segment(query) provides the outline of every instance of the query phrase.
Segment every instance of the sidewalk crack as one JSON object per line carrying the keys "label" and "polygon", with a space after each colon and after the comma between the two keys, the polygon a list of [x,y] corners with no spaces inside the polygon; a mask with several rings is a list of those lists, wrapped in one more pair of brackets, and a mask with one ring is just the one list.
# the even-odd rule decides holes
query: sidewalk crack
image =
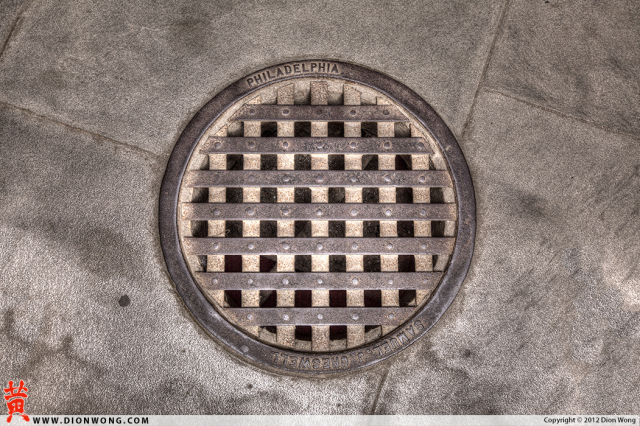
{"label": "sidewalk crack", "polygon": [[80,128],[65,123],[36,113],[27,109],[19,107],[3,101],[0,101],[0,105],[3,105],[9,108],[15,109],[43,120],[65,127],[69,129],[87,134],[93,137],[98,138],[113,144],[119,146],[138,152],[138,153],[156,160],[162,157],[162,156],[151,151],[141,148],[137,146],[118,141],[109,137]]}
{"label": "sidewalk crack", "polygon": [[494,50],[502,30],[503,25],[511,0],[506,0],[497,23],[495,35],[494,35],[481,75],[478,85],[475,92],[470,110],[466,120],[465,121],[461,134],[461,139],[464,139],[475,111],[478,96],[481,89],[485,84],[487,72],[493,55]]}
{"label": "sidewalk crack", "polygon": [[18,26],[18,23],[22,21],[23,16],[26,11],[31,5],[35,0],[29,0],[24,3],[18,13],[17,16],[12,25],[9,33],[0,51],[0,61],[15,31]]}
{"label": "sidewalk crack", "polygon": [[369,414],[372,415],[376,414],[376,411],[380,395],[382,391],[384,383],[386,382],[387,377],[389,373],[390,367],[387,367],[386,371],[383,374],[377,389],[375,398],[371,409]]}
{"label": "sidewalk crack", "polygon": [[504,92],[495,88],[488,87],[483,89],[484,92],[491,93],[519,102],[531,107],[556,115],[565,119],[574,120],[601,130],[640,141],[640,137],[634,133],[630,133],[614,129],[598,123],[566,113],[551,107],[541,105],[507,92]]}

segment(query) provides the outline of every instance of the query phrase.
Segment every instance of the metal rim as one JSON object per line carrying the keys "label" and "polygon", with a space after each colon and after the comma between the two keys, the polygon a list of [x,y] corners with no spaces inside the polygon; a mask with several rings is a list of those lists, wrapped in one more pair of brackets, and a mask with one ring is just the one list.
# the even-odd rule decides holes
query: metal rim
{"label": "metal rim", "polygon": [[[466,161],[454,136],[441,118],[420,96],[404,85],[381,73],[356,65],[336,61],[306,60],[280,64],[260,70],[238,80],[220,92],[195,114],[179,138],[170,157],[162,183],[159,201],[159,230],[162,249],[167,268],[179,294],[190,312],[206,331],[239,358],[262,368],[295,375],[314,376],[333,375],[367,367],[389,358],[412,344],[426,333],[441,317],[453,301],[469,269],[474,247],[476,222],[474,188]],[[440,284],[434,291],[429,302],[412,316],[401,328],[377,341],[353,349],[332,353],[314,353],[302,354],[298,351],[276,348],[249,337],[222,317],[207,299],[193,279],[181,252],[176,219],[179,190],[189,160],[200,138],[212,123],[230,106],[245,96],[273,82],[295,79],[301,77],[330,77],[362,84],[380,92],[401,105],[430,132],[442,150],[453,178],[458,208],[457,241],[447,270]],[[275,69],[287,66],[309,71],[311,63],[328,62],[336,65],[337,73],[315,72],[292,74],[276,77]],[[263,74],[271,77],[271,71],[274,77],[261,84],[250,84],[249,77]],[[299,363],[301,357],[307,359]]]}

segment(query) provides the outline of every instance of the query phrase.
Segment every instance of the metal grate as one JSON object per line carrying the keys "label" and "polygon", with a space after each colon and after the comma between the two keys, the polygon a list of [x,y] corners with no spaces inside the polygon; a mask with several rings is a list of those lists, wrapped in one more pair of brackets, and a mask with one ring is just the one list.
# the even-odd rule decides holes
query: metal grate
{"label": "metal grate", "polygon": [[[278,80],[256,89],[226,106],[195,141],[179,183],[177,204],[177,237],[191,277],[203,294],[227,322],[247,336],[273,348],[271,364],[291,370],[305,370],[304,354],[344,354],[330,361],[308,358],[308,370],[341,370],[373,354],[372,350],[348,351],[381,343],[386,335],[390,343],[424,327],[420,320],[405,330],[408,321],[425,306],[447,272],[455,247],[459,210],[452,172],[436,139],[409,111],[379,90],[352,80],[346,81],[331,75]],[[235,348],[248,355],[249,345]]]}

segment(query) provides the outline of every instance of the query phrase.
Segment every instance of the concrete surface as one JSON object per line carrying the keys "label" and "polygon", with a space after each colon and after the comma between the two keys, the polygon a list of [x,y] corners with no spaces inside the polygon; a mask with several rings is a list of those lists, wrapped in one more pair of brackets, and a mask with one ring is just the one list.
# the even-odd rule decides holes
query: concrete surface
{"label": "concrete surface", "polygon": [[[607,413],[634,414],[640,412],[640,151],[640,5],[632,0],[614,2],[558,1],[301,2],[296,6],[283,2],[94,2],[1,0],[0,5],[0,346],[0,382],[23,379],[29,387],[28,412],[47,414],[107,413],[166,414],[488,414]],[[478,235],[471,271],[455,303],[427,336],[395,358],[363,372],[335,379],[309,380],[274,375],[237,361],[206,336],[187,314],[166,274],[157,236],[157,193],[167,159],[183,126],[208,99],[234,80],[254,70],[284,61],[316,57],[353,62],[387,73],[420,93],[442,116],[458,139],[472,171],[478,204]]]}

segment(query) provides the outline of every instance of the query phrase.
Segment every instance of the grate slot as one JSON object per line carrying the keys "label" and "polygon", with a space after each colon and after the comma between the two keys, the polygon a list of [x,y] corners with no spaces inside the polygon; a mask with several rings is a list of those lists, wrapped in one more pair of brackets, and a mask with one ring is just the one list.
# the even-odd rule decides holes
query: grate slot
{"label": "grate slot", "polygon": [[316,255],[357,254],[362,255],[379,254],[383,256],[396,255],[413,255],[424,254],[447,255],[451,252],[456,239],[451,237],[427,238],[263,238],[259,239],[237,238],[204,238],[186,237],[184,241],[184,250],[191,255],[208,255],[220,253],[227,255],[256,255],[260,254],[305,255]]}
{"label": "grate slot", "polygon": [[[252,154],[248,155],[231,156],[227,156],[227,169],[236,169],[238,165],[242,170],[260,170],[260,160],[259,155]],[[248,308],[255,308],[260,306],[260,290],[245,290],[241,292],[241,306]],[[259,272],[259,256],[252,254],[242,255],[241,262],[241,267],[243,272]],[[262,135],[262,123],[255,121],[243,124],[244,137],[257,137]],[[242,202],[258,202],[260,197],[259,192],[259,188],[245,188],[239,188],[242,192]],[[229,232],[233,228],[229,225],[233,222],[226,221],[225,235],[224,239],[235,236],[235,232]],[[245,236],[245,225],[241,222],[232,223],[235,228],[241,229],[241,236]],[[252,335],[259,335],[259,327],[249,325],[248,330]],[[258,97],[251,102],[260,103],[260,98]],[[227,202],[229,202],[229,198],[227,193]]]}
{"label": "grate slot", "polygon": [[[310,82],[310,99],[312,106],[305,109],[296,109],[297,113],[304,117],[320,118],[324,116],[332,116],[327,111],[328,95],[326,82],[314,82]],[[303,325],[312,325],[311,345],[313,351],[330,351],[330,325],[316,325],[312,322],[306,321]],[[318,188],[311,188],[312,196],[312,202],[328,202],[328,190],[325,186],[329,180],[322,174],[318,174],[315,179],[322,186]],[[330,260],[327,254],[311,254],[311,272],[328,272],[330,268]],[[311,307],[330,307],[330,291],[324,290],[311,290]],[[328,137],[328,121],[311,121],[311,137]],[[315,154],[311,156],[311,170],[328,170],[328,154]],[[323,246],[318,242],[316,247],[319,251]],[[311,222],[313,235],[314,222]],[[318,234],[316,228],[314,237]],[[304,314],[309,315],[309,311]]]}
{"label": "grate slot", "polygon": [[[445,171],[436,170],[414,171],[382,171],[378,170],[356,171],[345,172],[347,171],[323,170],[319,172],[297,171],[250,171],[230,170],[225,172],[208,170],[189,171],[185,177],[187,187],[231,187],[239,185],[245,187],[263,187],[267,186],[288,187],[350,187],[374,187],[378,188],[395,187],[450,187],[452,183],[449,174]],[[349,160],[345,154],[345,169]]]}
{"label": "grate slot", "polygon": [[[295,326],[289,325],[283,325],[276,328],[276,341],[280,344],[289,347],[295,347]],[[295,290],[286,289],[282,289],[276,292],[276,303],[278,307],[295,307]],[[277,97],[277,103],[280,105],[293,105],[295,88],[292,83],[278,90]],[[294,170],[294,154],[278,154],[276,164],[277,170]],[[277,136],[291,138],[295,135],[295,123],[278,121],[277,124]],[[288,231],[292,222],[288,221],[277,221],[278,230],[277,236],[290,236],[290,233],[284,231],[285,227]],[[292,265],[288,262],[278,263],[279,266],[287,265],[284,269],[290,270]],[[280,202],[279,194],[276,190],[276,201]],[[251,140],[268,138],[250,138]],[[262,147],[262,139],[258,144]],[[277,216],[270,216],[274,218]]]}
{"label": "grate slot", "polygon": [[274,121],[327,122],[409,122],[408,118],[393,105],[372,105],[360,106],[328,105],[321,105],[297,105],[293,107],[278,105],[244,105],[230,120],[247,122]]}
{"label": "grate slot", "polygon": [[[262,326],[312,325],[312,344],[316,341],[317,346],[329,348],[329,335],[323,335],[330,325],[363,325],[372,324],[396,327],[408,319],[414,309],[413,307],[361,308],[363,307],[329,308],[327,303],[327,307],[295,308],[261,308],[257,309],[241,308],[230,308],[226,311],[236,320],[239,325],[247,327]],[[314,335],[314,327],[318,327],[318,335]]]}
{"label": "grate slot", "polygon": [[[249,154],[253,153],[270,154],[317,154],[321,153],[340,154],[391,154],[404,155],[419,154],[426,155],[434,153],[423,137],[400,138],[382,137],[371,138],[349,137],[327,137],[323,138],[313,137],[225,137],[215,136],[209,138],[200,150],[201,154]],[[359,123],[344,123],[348,124],[361,124]],[[293,123],[287,122],[280,125]]]}
{"label": "grate slot", "polygon": [[[399,306],[399,291],[396,289],[381,289],[381,306]],[[381,255],[381,271],[399,271],[399,256],[394,254],[392,255]],[[380,237],[397,237],[397,221],[380,221]],[[387,154],[377,155],[379,164],[377,168],[381,170],[395,170],[396,166],[396,156]],[[392,187],[387,186],[379,188],[379,203],[396,203],[396,190]],[[395,123],[391,122],[377,122],[377,137],[395,137]],[[393,330],[394,325],[382,324],[382,333],[385,334]],[[387,105],[390,103],[382,98],[378,97],[376,101],[378,105]],[[385,180],[388,181],[389,177],[385,175]],[[420,177],[419,180],[424,180],[424,177]],[[424,243],[421,247],[425,247]],[[385,211],[391,211],[390,209]]]}
{"label": "grate slot", "polygon": [[[206,265],[204,269],[209,272],[224,272],[225,268],[224,261],[224,255],[208,255],[206,258]],[[208,236],[213,237],[223,237],[225,234],[225,220],[208,220],[207,227]],[[213,154],[208,157],[210,170],[219,170],[226,169],[226,155]],[[213,203],[220,202],[224,202],[226,198],[226,190],[223,188],[208,188],[208,201]],[[214,302],[221,306],[225,306],[225,297],[224,288],[210,292],[210,296]],[[219,131],[218,136],[226,136],[228,132],[227,126]]]}
{"label": "grate slot", "polygon": [[[362,126],[360,122],[344,122],[344,129],[345,142],[342,146],[351,152],[343,157],[343,169],[347,169],[347,157],[351,168],[357,168],[358,157],[362,165],[362,154],[369,154],[372,149],[364,149],[377,147],[390,153],[392,149],[398,149],[404,145],[404,141],[398,143],[390,138],[383,139],[373,138],[362,138]],[[346,291],[347,307],[365,307],[364,291],[366,286],[362,280],[371,282],[383,281],[391,285],[396,282],[397,278],[377,276],[366,277],[360,271],[364,271],[364,256],[358,255],[350,255],[346,260],[350,262],[347,269],[350,273],[352,287],[358,285],[358,290],[350,289]],[[348,348],[356,347],[365,343],[365,326],[359,324],[347,325],[346,344]],[[361,105],[361,93],[352,87],[344,86],[343,91],[345,105]],[[345,228],[345,237],[363,237],[362,230],[363,222],[344,221],[351,226]],[[360,189],[360,195],[358,199],[354,200],[357,196],[357,190],[353,188],[345,188],[345,203],[347,191],[351,201],[362,203],[362,189]],[[409,139],[407,145],[413,144],[420,150],[428,148],[422,141],[416,142]],[[362,282],[365,287],[360,286]]]}
{"label": "grate slot", "polygon": [[247,206],[243,204],[206,203],[183,203],[182,208],[182,218],[186,220],[202,221],[207,220],[211,221],[221,218],[228,220],[272,220],[276,218],[291,220],[312,220],[321,218],[323,220],[351,220],[355,219],[368,220],[388,220],[390,216],[397,220],[405,220],[416,219],[432,221],[454,221],[456,217],[456,206],[452,204],[408,204],[400,206],[392,206],[380,205],[363,208],[362,204],[356,203],[345,204],[307,203],[288,203],[270,204],[262,203],[258,205]]}
{"label": "grate slot", "polygon": [[425,291],[432,291],[442,277],[442,272],[386,272],[382,273],[356,272],[348,272],[341,273],[326,273],[320,272],[298,273],[227,273],[195,272],[196,276],[207,289],[214,290],[249,290],[253,289],[270,290],[313,290],[317,289],[357,291],[387,289],[419,289]]}

